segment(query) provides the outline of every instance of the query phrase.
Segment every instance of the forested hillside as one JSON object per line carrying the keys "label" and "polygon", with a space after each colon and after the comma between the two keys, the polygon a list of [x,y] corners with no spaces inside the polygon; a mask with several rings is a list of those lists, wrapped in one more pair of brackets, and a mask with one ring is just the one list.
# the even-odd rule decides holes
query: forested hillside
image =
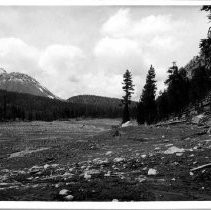
{"label": "forested hillside", "polygon": [[[63,101],[56,99],[52,99],[45,97],[36,96],[28,94],[19,93],[0,90],[0,120],[36,120],[52,121],[52,120],[73,118],[82,117],[110,118],[114,118],[121,117],[122,113],[121,101],[117,99],[103,98],[102,96],[102,101],[98,100],[97,99],[95,103],[90,101],[99,97],[90,97],[93,99],[85,98],[91,103],[84,103],[83,99],[80,101],[75,100]],[[135,117],[135,102],[133,108],[132,116]],[[104,101],[108,101],[107,103]]]}
{"label": "forested hillside", "polygon": [[[116,98],[112,98],[100,96],[90,95],[77,95],[79,96],[75,96],[68,99],[69,102],[81,104],[86,104],[87,107],[86,111],[86,115],[89,116],[95,114],[93,115],[107,116],[113,118],[118,117],[122,117],[123,107],[123,105],[121,99]],[[132,100],[129,110],[132,118],[136,118],[136,109],[137,103],[133,101]]]}

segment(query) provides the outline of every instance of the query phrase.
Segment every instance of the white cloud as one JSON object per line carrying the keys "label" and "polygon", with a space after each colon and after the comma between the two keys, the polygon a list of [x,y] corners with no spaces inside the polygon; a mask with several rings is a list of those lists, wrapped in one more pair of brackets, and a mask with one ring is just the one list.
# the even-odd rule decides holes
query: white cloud
{"label": "white cloud", "polygon": [[186,34],[185,28],[188,24],[185,20],[174,20],[171,15],[166,14],[164,15],[151,15],[138,19],[133,17],[129,9],[119,9],[116,13],[107,20],[102,26],[101,31],[102,37],[95,46],[94,52],[105,71],[111,71],[119,74],[129,68],[136,78],[138,75],[142,83],[141,85],[136,82],[136,86],[142,88],[145,82],[145,78],[148,70],[151,64],[155,67],[156,71],[157,79],[159,83],[158,88],[163,87],[161,84],[166,78],[166,66],[170,65],[176,53],[183,44],[183,38]]}
{"label": "white cloud", "polygon": [[124,35],[129,33],[127,32],[131,33],[128,31],[130,28],[129,9],[120,9],[117,13],[110,17],[103,25],[101,30],[103,34],[116,38],[120,38],[126,36]]}
{"label": "white cloud", "polygon": [[17,38],[2,38],[0,41],[0,63],[1,67],[5,68],[7,72],[19,72],[28,74],[31,76],[36,78],[39,82],[45,86],[51,91],[61,97],[67,97],[72,95],[71,88],[71,83],[75,83],[79,82],[80,78],[80,69],[83,70],[82,60],[84,59],[84,55],[81,49],[75,46],[67,45],[52,45],[43,50],[40,50],[33,46],[29,45],[23,41]]}
{"label": "white cloud", "polygon": [[[161,14],[158,7],[156,14],[150,9],[140,9],[131,7],[130,9],[100,9],[96,12],[81,13],[77,16],[67,11],[68,16],[64,16],[59,12],[62,18],[57,24],[49,17],[53,17],[53,13],[49,10],[48,15],[44,15],[47,10],[43,13],[43,20],[38,25],[37,18],[41,13],[32,12],[28,21],[25,22],[27,15],[22,15],[17,11],[10,19],[6,18],[0,20],[2,27],[0,34],[0,42],[0,66],[5,67],[8,72],[15,71],[26,73],[34,77],[42,84],[55,94],[61,97],[66,98],[79,94],[94,94],[115,97],[121,97],[122,93],[122,76],[126,69],[132,71],[135,86],[135,93],[133,98],[139,99],[142,88],[145,82],[147,71],[152,63],[156,71],[157,87],[162,89],[166,74],[167,69],[173,60],[186,62],[198,48],[198,44],[196,40],[199,36],[200,30],[193,32],[196,27],[202,22],[202,18],[196,23],[187,22],[193,20],[193,14],[189,20],[185,18],[188,15],[180,12],[172,13],[173,10],[163,9],[164,13]],[[8,32],[12,36],[17,38],[8,38]],[[54,31],[61,24],[60,30]],[[114,14],[109,13],[115,10]],[[36,27],[32,27],[33,22]],[[45,36],[42,35],[45,30]]]}
{"label": "white cloud", "polygon": [[26,43],[19,39],[15,38],[1,38],[0,41],[0,64],[2,68],[8,69],[9,72],[15,71],[19,71],[23,73],[27,73],[32,75],[33,76],[39,74],[38,70],[38,65],[37,61],[39,57],[39,50],[32,46],[27,45]]}

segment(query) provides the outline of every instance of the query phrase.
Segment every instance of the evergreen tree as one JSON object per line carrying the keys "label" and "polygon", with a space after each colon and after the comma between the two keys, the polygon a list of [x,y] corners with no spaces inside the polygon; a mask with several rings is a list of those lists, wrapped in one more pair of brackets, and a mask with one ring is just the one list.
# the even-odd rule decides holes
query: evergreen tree
{"label": "evergreen tree", "polygon": [[149,124],[153,123],[155,121],[156,115],[156,107],[155,98],[156,90],[155,71],[151,64],[151,66],[146,77],[146,83],[143,90],[138,108],[138,115],[139,119],[137,119],[137,120],[139,124],[143,123],[143,121],[148,123]]}
{"label": "evergreen tree", "polygon": [[191,88],[190,89],[190,101],[193,103],[195,103],[196,109],[199,109],[200,106],[199,102],[206,96],[210,88],[209,87],[209,77],[207,72],[204,66],[199,66],[198,68],[194,70],[192,79],[190,83]]}
{"label": "evergreen tree", "polygon": [[181,114],[186,105],[188,105],[189,101],[189,79],[188,81],[186,70],[183,68],[182,68],[178,70],[178,68],[175,62],[173,62],[173,66],[169,68],[168,72],[169,74],[168,78],[165,82],[165,83],[168,87],[167,88],[167,94],[169,109],[169,114],[173,114],[177,115],[177,116]]}
{"label": "evergreen tree", "polygon": [[157,120],[161,121],[161,120],[165,119],[163,120],[167,120],[168,118],[169,110],[168,99],[167,95],[167,91],[165,90],[164,92],[160,92],[160,93],[156,101],[157,111]]}
{"label": "evergreen tree", "polygon": [[133,87],[134,87],[132,79],[132,75],[130,71],[128,70],[126,70],[125,74],[123,76],[123,86],[122,88],[125,93],[125,96],[124,94],[122,102],[124,105],[123,112],[122,123],[124,123],[130,120],[129,105],[131,102],[131,96],[134,92],[133,93],[134,89]]}
{"label": "evergreen tree", "polygon": [[[200,44],[201,54],[205,62],[206,71],[207,69],[209,73],[210,76],[211,74],[211,26],[208,31],[207,38],[201,40]],[[203,6],[201,10],[208,12],[208,19],[211,20],[211,6]]]}

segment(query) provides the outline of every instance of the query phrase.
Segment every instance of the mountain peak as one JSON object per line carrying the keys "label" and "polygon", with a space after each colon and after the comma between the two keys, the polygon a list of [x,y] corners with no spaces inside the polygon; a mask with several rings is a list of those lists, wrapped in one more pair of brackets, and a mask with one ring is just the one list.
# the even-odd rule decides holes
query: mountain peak
{"label": "mountain peak", "polygon": [[21,93],[25,93],[33,95],[47,97],[53,99],[58,99],[58,97],[57,97],[47,89],[44,87],[36,80],[30,76],[29,75],[17,72],[8,73],[2,68],[0,68],[0,89],[6,90],[8,91]]}
{"label": "mountain peak", "polygon": [[0,68],[0,74],[7,73],[5,69],[4,68]]}

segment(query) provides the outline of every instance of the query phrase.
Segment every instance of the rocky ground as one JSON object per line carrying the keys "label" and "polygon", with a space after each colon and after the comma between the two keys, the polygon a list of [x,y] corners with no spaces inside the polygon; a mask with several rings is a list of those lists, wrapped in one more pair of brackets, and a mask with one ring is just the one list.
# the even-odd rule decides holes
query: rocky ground
{"label": "rocky ground", "polygon": [[211,135],[206,133],[207,127],[190,124],[184,122],[170,125],[150,126],[131,126],[120,129],[120,136],[113,137],[114,130],[110,128],[119,124],[119,120],[100,119],[98,120],[80,120],[45,122],[16,122],[0,124],[0,200],[5,201],[29,200],[48,201],[158,201],[211,200],[211,163]]}

